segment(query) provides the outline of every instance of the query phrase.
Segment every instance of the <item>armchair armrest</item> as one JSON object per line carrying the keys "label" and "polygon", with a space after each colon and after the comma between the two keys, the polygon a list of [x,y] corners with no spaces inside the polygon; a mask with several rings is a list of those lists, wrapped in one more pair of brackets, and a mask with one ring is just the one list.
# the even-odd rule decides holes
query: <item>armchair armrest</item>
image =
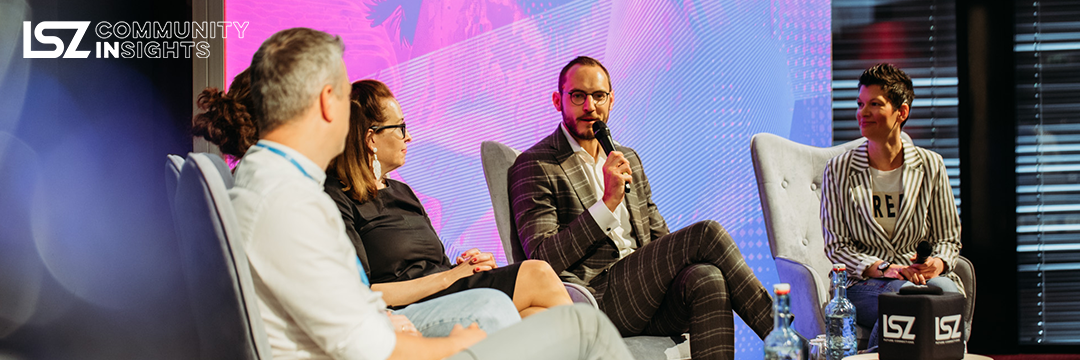
{"label": "armchair armrest", "polygon": [[974,311],[974,306],[976,298],[976,280],[974,271],[974,267],[970,260],[962,256],[959,256],[956,266],[953,270],[960,278],[963,284],[966,295],[965,321],[965,325],[967,329],[967,336],[970,337],[971,327]]}
{"label": "armchair armrest", "polygon": [[577,284],[563,282],[571,298],[574,303],[586,303],[591,305],[595,308],[598,308],[598,304],[594,297],[586,288],[582,286]]}
{"label": "armchair armrest", "polygon": [[828,287],[822,282],[825,278],[812,268],[804,264],[782,257],[776,257],[775,262],[780,281],[791,284],[791,311],[795,316],[793,326],[800,334],[809,339],[825,333],[824,314],[823,308],[828,299],[827,292]]}

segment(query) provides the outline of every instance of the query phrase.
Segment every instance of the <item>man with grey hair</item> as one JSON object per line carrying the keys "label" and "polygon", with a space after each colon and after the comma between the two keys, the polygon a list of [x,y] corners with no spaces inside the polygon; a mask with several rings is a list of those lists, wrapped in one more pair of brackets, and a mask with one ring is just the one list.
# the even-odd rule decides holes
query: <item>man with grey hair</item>
{"label": "man with grey hair", "polygon": [[[456,323],[443,338],[421,338],[405,318],[394,321],[383,312],[386,306],[379,293],[371,291],[334,201],[323,191],[326,166],[343,150],[350,115],[349,84],[342,56],[343,46],[340,38],[303,27],[280,31],[264,42],[253,58],[250,70],[252,93],[260,139],[244,156],[235,171],[236,183],[230,193],[236,212],[264,324],[275,359],[441,359],[456,354],[453,359],[498,359],[512,357],[526,359],[627,359],[631,358],[616,329],[604,315],[592,307],[582,305],[555,307],[492,335],[491,339],[474,323],[467,327]],[[508,297],[495,289],[475,289],[408,307],[451,301],[453,296],[472,297],[457,301],[458,310],[451,310],[452,306],[431,306],[417,313],[442,314],[446,323],[453,324],[459,319],[470,319],[469,311],[503,306],[516,316],[516,310]],[[476,297],[490,299],[493,293],[498,301],[476,301]]]}

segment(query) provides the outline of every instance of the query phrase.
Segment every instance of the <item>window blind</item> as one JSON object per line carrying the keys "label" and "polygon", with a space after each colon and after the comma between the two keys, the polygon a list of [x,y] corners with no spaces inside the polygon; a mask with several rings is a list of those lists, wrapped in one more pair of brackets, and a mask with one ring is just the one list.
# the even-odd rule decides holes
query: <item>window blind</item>
{"label": "window blind", "polygon": [[1017,194],[1017,248],[1020,344],[1033,345],[1057,345],[1080,344],[1080,217],[1080,89],[1080,20],[1080,3],[1075,0],[1018,0],[1016,4],[1015,38],[1017,127],[1016,164]]}

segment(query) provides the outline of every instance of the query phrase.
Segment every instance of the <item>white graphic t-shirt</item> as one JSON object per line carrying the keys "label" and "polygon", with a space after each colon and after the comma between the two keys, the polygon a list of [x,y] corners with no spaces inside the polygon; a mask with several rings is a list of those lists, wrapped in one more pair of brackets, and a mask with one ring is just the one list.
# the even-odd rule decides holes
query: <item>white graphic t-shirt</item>
{"label": "white graphic t-shirt", "polygon": [[887,235],[892,238],[895,227],[896,221],[899,215],[903,198],[903,189],[902,176],[904,165],[899,168],[887,171],[880,170],[870,167],[871,180],[873,187],[872,205],[874,218],[885,231]]}

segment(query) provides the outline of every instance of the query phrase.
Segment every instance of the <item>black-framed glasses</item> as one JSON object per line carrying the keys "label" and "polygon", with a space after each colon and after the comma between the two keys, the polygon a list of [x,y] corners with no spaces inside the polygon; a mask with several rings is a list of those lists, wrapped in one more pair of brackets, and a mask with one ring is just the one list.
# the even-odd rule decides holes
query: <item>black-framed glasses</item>
{"label": "black-framed glasses", "polygon": [[383,130],[392,128],[396,128],[400,129],[400,134],[402,139],[406,139],[406,126],[405,122],[400,124],[393,125],[377,126],[372,126],[368,128],[376,132]]}
{"label": "black-framed glasses", "polygon": [[610,97],[610,92],[600,91],[594,92],[590,94],[579,90],[575,90],[568,93],[570,95],[571,101],[574,105],[580,106],[584,104],[588,97],[592,97],[593,101],[598,105],[605,104]]}

